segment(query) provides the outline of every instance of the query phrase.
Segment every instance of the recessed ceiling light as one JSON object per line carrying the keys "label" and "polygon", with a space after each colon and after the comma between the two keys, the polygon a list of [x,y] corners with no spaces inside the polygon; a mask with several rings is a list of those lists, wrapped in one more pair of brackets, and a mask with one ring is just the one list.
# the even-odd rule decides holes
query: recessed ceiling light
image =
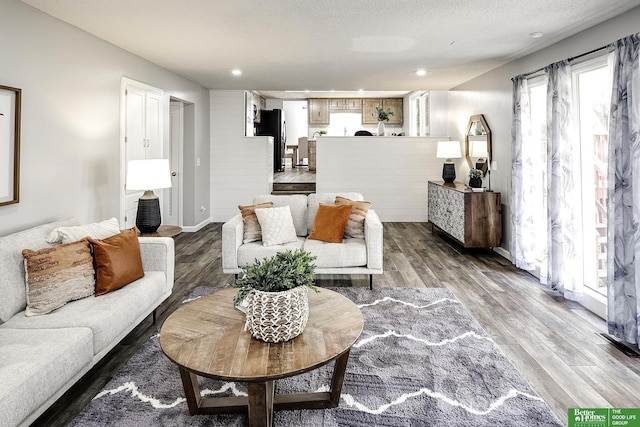
{"label": "recessed ceiling light", "polygon": [[426,70],[422,69],[418,69],[416,72],[416,75],[421,76],[423,76],[427,74]]}
{"label": "recessed ceiling light", "polygon": [[541,38],[543,36],[543,32],[534,32],[529,35],[533,38]]}
{"label": "recessed ceiling light", "polygon": [[242,74],[242,71],[239,69],[235,69],[231,71],[232,74],[236,76],[238,76]]}

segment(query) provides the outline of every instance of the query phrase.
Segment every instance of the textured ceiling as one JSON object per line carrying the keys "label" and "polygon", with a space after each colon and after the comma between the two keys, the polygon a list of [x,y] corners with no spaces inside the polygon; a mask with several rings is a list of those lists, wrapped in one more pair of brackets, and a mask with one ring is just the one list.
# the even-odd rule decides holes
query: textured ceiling
{"label": "textured ceiling", "polygon": [[[250,89],[264,91],[304,90],[377,91],[446,90],[511,60],[535,51],[639,5],[640,0],[446,0],[223,0],[21,0],[24,2],[208,88],[217,89]],[[308,95],[279,92],[284,97],[303,98]],[[416,76],[415,71],[420,68],[428,70],[425,76]],[[242,70],[242,76],[231,76],[234,67]],[[543,38],[531,38],[532,32],[544,32]]]}

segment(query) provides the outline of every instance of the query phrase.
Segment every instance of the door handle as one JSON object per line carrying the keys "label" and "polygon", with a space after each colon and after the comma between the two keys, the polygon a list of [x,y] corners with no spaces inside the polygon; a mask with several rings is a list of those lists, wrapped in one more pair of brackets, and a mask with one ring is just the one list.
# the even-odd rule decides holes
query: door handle
{"label": "door handle", "polygon": [[176,172],[172,172],[171,175],[173,177],[174,177],[178,174]]}

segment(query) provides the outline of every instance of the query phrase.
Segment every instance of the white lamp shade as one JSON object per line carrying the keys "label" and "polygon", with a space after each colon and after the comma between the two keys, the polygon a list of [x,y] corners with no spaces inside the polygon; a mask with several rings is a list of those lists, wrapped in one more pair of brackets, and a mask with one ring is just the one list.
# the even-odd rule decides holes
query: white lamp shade
{"label": "white lamp shade", "polygon": [[451,159],[452,158],[460,158],[461,156],[460,141],[437,141],[437,150],[436,157],[439,158]]}
{"label": "white lamp shade", "polygon": [[168,188],[171,187],[171,175],[168,159],[149,159],[147,160],[132,160],[128,162],[126,182],[126,190],[148,190]]}
{"label": "white lamp shade", "polygon": [[488,156],[488,148],[486,139],[484,140],[474,140],[470,141],[470,156],[479,158]]}

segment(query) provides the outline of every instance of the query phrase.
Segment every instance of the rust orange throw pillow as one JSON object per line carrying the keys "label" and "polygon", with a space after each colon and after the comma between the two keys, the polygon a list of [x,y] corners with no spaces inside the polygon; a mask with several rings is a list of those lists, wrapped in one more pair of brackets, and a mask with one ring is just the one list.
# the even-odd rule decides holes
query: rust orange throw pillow
{"label": "rust orange throw pillow", "polygon": [[333,243],[341,243],[343,239],[345,228],[352,209],[352,205],[327,205],[320,203],[314,221],[312,231],[308,238]]}
{"label": "rust orange throw pillow", "polygon": [[119,289],[132,282],[144,276],[137,233],[134,227],[114,236],[101,240],[88,239],[92,245],[94,257],[94,264],[96,272],[96,284],[95,295],[98,296]]}

